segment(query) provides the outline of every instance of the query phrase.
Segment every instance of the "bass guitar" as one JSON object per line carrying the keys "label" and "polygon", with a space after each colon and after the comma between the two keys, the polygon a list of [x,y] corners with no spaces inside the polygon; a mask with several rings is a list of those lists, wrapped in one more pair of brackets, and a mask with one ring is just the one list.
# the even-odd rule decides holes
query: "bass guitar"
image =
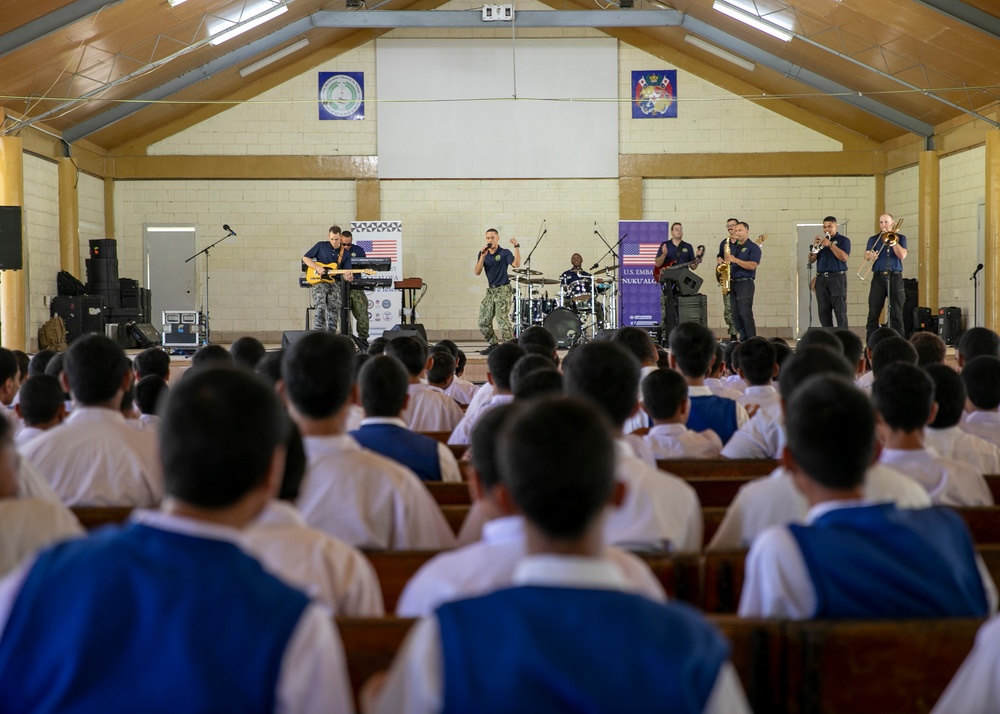
{"label": "bass guitar", "polygon": [[330,283],[334,282],[336,276],[348,273],[359,274],[373,275],[377,272],[372,269],[337,269],[337,263],[327,264],[318,263],[323,269],[322,273],[311,266],[307,267],[305,278],[305,282],[310,285],[315,285],[319,283]]}
{"label": "bass guitar", "polygon": [[660,277],[663,272],[669,270],[687,267],[694,268],[701,264],[705,253],[705,246],[699,245],[697,248],[694,260],[686,263],[679,263],[675,260],[668,261],[662,266],[658,267],[654,266],[653,271],[653,279],[660,283]]}

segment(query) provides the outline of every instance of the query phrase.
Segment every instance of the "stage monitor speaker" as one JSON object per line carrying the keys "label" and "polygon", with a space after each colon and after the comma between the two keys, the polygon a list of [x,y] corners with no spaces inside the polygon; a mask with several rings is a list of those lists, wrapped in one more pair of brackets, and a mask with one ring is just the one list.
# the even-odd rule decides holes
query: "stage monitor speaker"
{"label": "stage monitor speaker", "polygon": [[673,270],[665,271],[661,277],[661,280],[676,283],[682,296],[689,296],[698,294],[704,279],[686,267]]}
{"label": "stage monitor speaker", "polygon": [[938,312],[938,334],[947,346],[952,346],[956,344],[962,331],[961,324],[961,308],[957,307],[941,307]]}
{"label": "stage monitor speaker", "polygon": [[683,296],[677,297],[678,307],[678,317],[679,323],[692,322],[707,326],[708,320],[707,296],[702,294]]}
{"label": "stage monitor speaker", "polygon": [[403,325],[398,324],[383,332],[382,336],[389,340],[396,339],[400,337],[417,337],[427,344],[427,339],[425,327],[419,323]]}
{"label": "stage monitor speaker", "polygon": [[936,332],[936,315],[934,318],[935,324],[933,330],[931,326],[932,317],[930,308],[926,307],[915,307],[911,314],[912,332],[931,331]]}
{"label": "stage monitor speaker", "polygon": [[0,270],[19,270],[23,268],[23,230],[22,226],[23,210],[22,206],[0,206]]}
{"label": "stage monitor speaker", "polygon": [[282,333],[281,346],[283,349],[288,347],[312,332],[312,330],[289,330]]}

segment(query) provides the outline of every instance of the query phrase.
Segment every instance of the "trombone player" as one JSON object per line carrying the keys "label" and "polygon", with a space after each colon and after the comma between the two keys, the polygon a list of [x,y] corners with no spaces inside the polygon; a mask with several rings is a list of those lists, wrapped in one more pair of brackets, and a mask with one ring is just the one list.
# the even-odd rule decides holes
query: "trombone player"
{"label": "trombone player", "polygon": [[879,317],[887,298],[889,303],[887,312],[889,326],[903,336],[903,310],[905,297],[902,279],[902,262],[907,256],[907,240],[905,235],[894,232],[894,217],[890,214],[882,214],[879,219],[880,233],[868,238],[865,254],[866,261],[873,261],[870,279],[869,306],[865,333],[869,335],[879,327]]}
{"label": "trombone player", "polygon": [[823,219],[824,235],[815,237],[808,259],[810,263],[815,263],[816,270],[815,289],[820,325],[828,328],[833,326],[833,319],[835,316],[838,329],[848,327],[847,304],[846,298],[847,288],[847,262],[851,249],[850,239],[838,233],[837,219],[833,216],[828,216]]}

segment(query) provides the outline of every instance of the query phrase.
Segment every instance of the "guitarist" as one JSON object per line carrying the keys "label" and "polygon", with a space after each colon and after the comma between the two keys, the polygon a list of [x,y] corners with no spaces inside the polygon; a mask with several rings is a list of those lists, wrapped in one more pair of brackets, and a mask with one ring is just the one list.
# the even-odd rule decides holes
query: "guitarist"
{"label": "guitarist", "polygon": [[[661,244],[654,260],[654,275],[658,280],[661,269],[692,263],[691,267],[696,269],[700,263],[691,244],[683,240],[683,228],[681,223],[675,221],[670,228],[670,240]],[[675,281],[662,281],[660,339],[660,343],[666,345],[670,332],[679,322],[677,302],[676,298],[679,291]]]}
{"label": "guitarist", "polygon": [[[339,314],[342,304],[342,279],[351,282],[354,274],[346,273],[334,278],[334,282],[321,282],[311,287],[311,305],[314,309],[313,322],[313,329],[337,332]],[[329,269],[348,270],[351,266],[351,256],[349,251],[342,243],[342,235],[340,226],[334,225],[328,230],[328,240],[316,243],[302,258],[303,263],[317,271],[321,275],[325,275]],[[323,265],[334,265],[334,268],[328,268]]]}

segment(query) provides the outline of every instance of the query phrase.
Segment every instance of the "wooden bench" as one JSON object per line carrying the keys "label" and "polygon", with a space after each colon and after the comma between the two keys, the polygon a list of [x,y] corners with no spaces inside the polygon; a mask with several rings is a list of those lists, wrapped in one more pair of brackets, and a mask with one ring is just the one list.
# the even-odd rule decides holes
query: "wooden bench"
{"label": "wooden bench", "polygon": [[109,507],[87,506],[77,506],[69,508],[80,522],[84,529],[91,530],[107,525],[125,523],[132,511],[133,507]]}
{"label": "wooden bench", "polygon": [[460,461],[464,460],[465,454],[470,449],[469,445],[459,445],[447,445],[452,452],[456,459]]}
{"label": "wooden bench", "polygon": [[985,479],[992,493],[995,502],[1000,503],[1000,475],[986,475]]}
{"label": "wooden bench", "polygon": [[702,555],[702,572],[701,593],[702,599],[698,604],[706,613],[714,614],[737,613],[745,576],[745,562],[747,551],[741,550],[710,552]]}
{"label": "wooden bench", "polygon": [[735,498],[737,493],[741,487],[758,477],[692,477],[684,480],[696,491],[702,507],[728,507]]}
{"label": "wooden bench", "polygon": [[441,551],[431,550],[405,550],[401,551],[368,551],[364,553],[373,566],[379,581],[386,613],[390,615],[395,612],[399,598],[407,582],[411,579],[418,569]]}
{"label": "wooden bench", "polygon": [[446,445],[451,434],[451,431],[427,431],[423,432],[415,432],[432,439]]}
{"label": "wooden bench", "polygon": [[682,478],[713,477],[758,477],[770,474],[778,465],[777,460],[765,459],[723,459],[674,459],[657,461],[658,468]]}
{"label": "wooden bench", "polygon": [[724,507],[703,507],[702,512],[704,532],[703,535],[703,548],[709,543],[720,525],[727,509]]}
{"label": "wooden bench", "polygon": [[464,482],[457,483],[449,482],[423,482],[438,505],[471,505],[472,501],[468,484]]}
{"label": "wooden bench", "polygon": [[960,507],[955,509],[962,517],[969,529],[976,544],[995,544],[1000,543],[1000,506],[991,506],[989,507]]}
{"label": "wooden bench", "polygon": [[350,681],[356,704],[360,689],[371,676],[380,671],[387,670],[410,629],[417,620],[390,618],[377,619],[353,618],[337,618],[336,622],[344,648]]}
{"label": "wooden bench", "polygon": [[450,527],[456,535],[461,531],[461,528],[471,508],[469,504],[444,504],[439,506]]}

